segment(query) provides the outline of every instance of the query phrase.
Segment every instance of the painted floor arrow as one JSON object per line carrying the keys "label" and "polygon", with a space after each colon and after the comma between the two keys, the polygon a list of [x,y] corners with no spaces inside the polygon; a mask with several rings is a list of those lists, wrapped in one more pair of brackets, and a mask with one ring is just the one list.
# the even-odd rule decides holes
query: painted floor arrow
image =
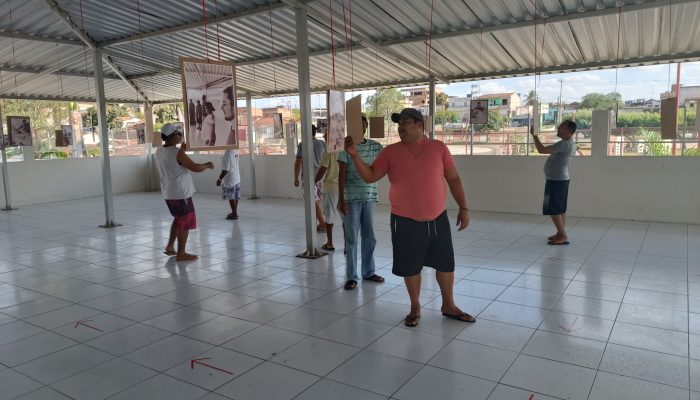
{"label": "painted floor arrow", "polygon": [[222,369],[206,363],[200,361],[203,360],[208,360],[211,358],[200,358],[198,359],[192,359],[191,362],[191,369],[194,369],[195,364],[199,364],[219,371],[227,374],[234,375],[232,372]]}
{"label": "painted floor arrow", "polygon": [[577,321],[578,317],[575,317],[575,318],[572,324],[571,324],[569,329],[566,328],[560,324],[558,325],[560,329],[561,329],[567,332],[568,333],[570,333],[574,331],[574,329],[573,329]]}
{"label": "painted floor arrow", "polygon": [[91,329],[101,332],[105,332],[104,331],[100,329],[87,324],[87,322],[93,322],[90,320],[79,320],[77,321],[76,322],[74,328],[76,328],[80,325],[84,326]]}

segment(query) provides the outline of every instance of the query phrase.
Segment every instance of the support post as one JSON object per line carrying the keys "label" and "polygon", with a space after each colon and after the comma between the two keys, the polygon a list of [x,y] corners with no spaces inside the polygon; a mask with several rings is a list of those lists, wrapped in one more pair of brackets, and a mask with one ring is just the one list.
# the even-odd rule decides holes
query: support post
{"label": "support post", "polygon": [[594,110],[592,114],[591,131],[591,158],[605,158],[608,154],[608,146],[611,129],[614,123],[614,118],[611,110]]}
{"label": "support post", "polygon": [[[435,123],[436,117],[435,113],[436,107],[436,99],[435,82],[435,78],[432,74],[429,78],[429,114],[431,117],[431,121],[429,121],[430,127],[429,135],[430,139],[434,139]],[[444,120],[443,122],[443,133],[444,131]]]}
{"label": "support post", "polygon": [[105,224],[100,227],[111,228],[117,226],[114,221],[114,212],[112,190],[111,173],[109,151],[109,134],[106,113],[106,106],[104,85],[102,52],[98,49],[94,49],[93,55],[95,82],[96,99],[98,122],[100,133],[102,152],[102,170],[103,192],[105,208]]}
{"label": "support post", "polygon": [[145,129],[144,129],[146,149],[147,165],[147,191],[152,192],[156,189],[154,189],[153,152],[153,146],[152,144],[154,127],[153,118],[153,106],[147,102],[144,102],[144,115]]}
{"label": "support post", "polygon": [[253,123],[252,110],[252,100],[250,92],[246,92],[246,106],[247,126],[248,142],[250,162],[251,180],[251,200],[260,199],[257,195],[256,174],[255,170],[256,146],[256,141],[257,137]]}
{"label": "support post", "polygon": [[310,91],[310,78],[307,17],[307,8],[297,3],[295,7],[297,50],[297,58],[301,127],[303,162],[303,171],[302,175],[304,190],[306,246],[306,251],[298,256],[305,258],[317,258],[325,254],[318,251],[316,247],[316,216],[314,178],[315,173],[313,163],[314,155],[313,136],[311,127],[312,123]]}
{"label": "support post", "polygon": [[[5,201],[5,207],[1,210],[6,211],[10,211],[15,209],[12,206],[11,193],[9,177],[8,166],[6,151],[5,147],[5,143],[2,143],[1,155],[2,157],[2,171],[3,185]],[[4,140],[3,123],[2,113],[0,111],[0,140]]]}

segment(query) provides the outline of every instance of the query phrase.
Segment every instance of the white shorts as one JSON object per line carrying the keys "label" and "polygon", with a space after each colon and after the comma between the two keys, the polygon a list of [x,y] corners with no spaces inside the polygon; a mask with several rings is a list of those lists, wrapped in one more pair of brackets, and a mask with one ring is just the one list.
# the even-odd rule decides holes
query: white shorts
{"label": "white shorts", "polygon": [[323,215],[326,223],[329,224],[333,224],[337,222],[342,221],[340,214],[337,208],[338,202],[339,194],[336,190],[336,192],[330,192],[322,194],[321,206]]}

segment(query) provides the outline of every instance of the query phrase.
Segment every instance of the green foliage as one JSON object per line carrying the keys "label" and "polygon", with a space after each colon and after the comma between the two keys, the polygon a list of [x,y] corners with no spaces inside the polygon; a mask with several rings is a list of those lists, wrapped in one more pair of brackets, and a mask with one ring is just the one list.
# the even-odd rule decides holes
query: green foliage
{"label": "green foliage", "polygon": [[61,122],[66,123],[69,116],[69,103],[57,101],[21,100],[4,100],[3,119],[2,123],[5,124],[5,117],[10,116],[25,116],[30,118],[30,122],[32,133],[34,143],[34,147],[40,151],[47,150],[52,147],[50,142],[55,130],[60,128]]}
{"label": "green foliage", "polygon": [[402,93],[395,88],[380,89],[373,95],[368,97],[365,103],[366,113],[368,117],[380,117],[388,118],[392,113],[401,111],[401,110],[405,105],[405,99]]}
{"label": "green foliage", "polygon": [[291,120],[294,121],[300,121],[301,119],[301,112],[299,108],[293,108],[291,111]]}
{"label": "green foliage", "polygon": [[436,104],[439,105],[443,105],[447,106],[449,97],[446,93],[442,92],[444,93],[437,93],[436,96]]}
{"label": "green foliage", "polygon": [[685,148],[684,154],[685,156],[689,156],[700,157],[700,148],[687,148],[686,150]]}
{"label": "green foliage", "polygon": [[[121,118],[130,116],[127,107],[116,104],[107,104],[107,124],[110,130],[121,127]],[[84,127],[94,127],[98,126],[98,119],[96,107],[90,107],[82,114],[82,122]]]}
{"label": "green foliage", "polygon": [[535,91],[533,90],[531,90],[528,94],[525,100],[525,105],[530,106],[536,106],[538,102],[537,96]]}
{"label": "green foliage", "polygon": [[660,133],[655,131],[644,130],[640,130],[638,134],[644,137],[645,143],[648,149],[646,154],[652,156],[667,156],[672,155],[668,149],[663,142]]}
{"label": "green foliage", "polygon": [[479,125],[474,125],[475,131],[480,132],[492,132],[499,131],[509,124],[510,118],[495,111],[489,111],[488,116],[488,120],[487,124]]}
{"label": "green foliage", "polygon": [[39,153],[39,159],[68,159],[68,153],[64,151],[56,150],[52,150],[48,151],[43,151]]}
{"label": "green foliage", "polygon": [[618,93],[614,92],[611,92],[606,94],[596,93],[590,93],[583,96],[581,103],[581,108],[589,109],[602,110],[608,110],[615,109],[616,103],[617,103],[619,109],[625,106],[622,100],[622,96]]}
{"label": "green foliage", "polygon": [[97,157],[101,156],[101,149],[99,148],[88,148],[87,151],[87,156],[90,157]]}
{"label": "green foliage", "polygon": [[591,127],[592,119],[592,110],[578,110],[574,113],[567,113],[563,114],[563,120],[571,120],[576,122],[578,129],[588,129]]}
{"label": "green foliage", "polygon": [[460,122],[460,118],[458,113],[454,111],[450,110],[440,110],[436,111],[435,120],[435,124],[456,123]]}

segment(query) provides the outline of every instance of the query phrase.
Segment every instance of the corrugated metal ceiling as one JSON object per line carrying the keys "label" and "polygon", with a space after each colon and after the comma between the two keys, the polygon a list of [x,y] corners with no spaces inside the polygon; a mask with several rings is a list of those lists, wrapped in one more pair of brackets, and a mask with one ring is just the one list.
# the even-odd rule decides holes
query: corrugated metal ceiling
{"label": "corrugated metal ceiling", "polygon": [[[667,0],[524,0],[332,0],[330,8],[328,1],[300,0],[309,10],[310,79],[313,90],[322,90],[332,85],[334,63],[336,87],[361,88],[419,83],[428,79],[428,68],[438,79],[455,81],[559,71],[676,60],[700,60],[700,0],[672,0],[670,8]],[[205,37],[201,0],[0,0],[0,82],[0,96],[46,98],[60,96],[58,72],[62,72],[63,97],[93,98],[94,85],[85,76],[93,73],[92,53],[50,5],[54,3],[69,16],[71,22],[85,32],[152,101],[166,101],[182,97],[178,57],[207,57],[237,62],[238,89],[252,91],[257,97],[297,91],[296,36],[293,1],[259,0],[206,0],[207,32]],[[105,63],[107,99],[118,101],[144,101]],[[341,48],[346,45],[346,32],[353,47],[352,56]],[[428,63],[426,49],[428,41],[432,47]],[[621,23],[620,38],[618,43],[618,11]],[[333,36],[329,9],[333,9]],[[334,46],[338,49],[334,57],[329,50]],[[31,37],[43,37],[41,41],[27,40]],[[432,40],[427,39],[432,26]],[[20,85],[14,86],[15,76]]]}

